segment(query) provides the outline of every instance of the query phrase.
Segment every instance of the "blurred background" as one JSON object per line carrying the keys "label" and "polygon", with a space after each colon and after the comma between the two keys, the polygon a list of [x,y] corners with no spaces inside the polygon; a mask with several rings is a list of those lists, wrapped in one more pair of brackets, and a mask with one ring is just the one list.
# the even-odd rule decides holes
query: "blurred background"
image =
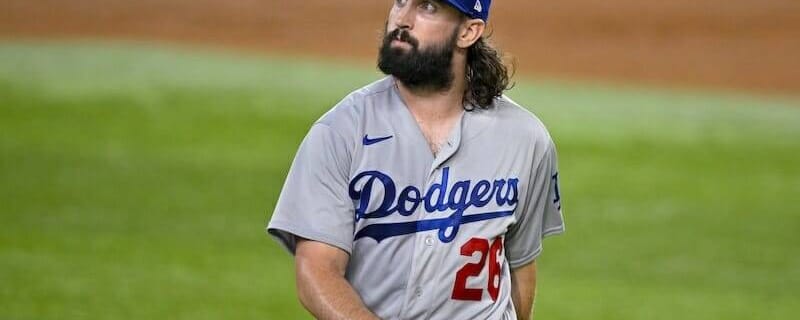
{"label": "blurred background", "polygon": [[[349,92],[380,77],[374,66],[378,41],[391,1],[159,0],[0,0],[0,319],[310,319],[295,297],[292,258],[263,232],[297,147],[311,124]],[[517,64],[516,87],[507,94],[545,121],[559,148],[564,212],[569,232],[545,241],[536,306],[537,319],[794,319],[800,311],[800,201],[800,0],[672,0],[545,1],[495,0],[490,23],[493,41]]]}

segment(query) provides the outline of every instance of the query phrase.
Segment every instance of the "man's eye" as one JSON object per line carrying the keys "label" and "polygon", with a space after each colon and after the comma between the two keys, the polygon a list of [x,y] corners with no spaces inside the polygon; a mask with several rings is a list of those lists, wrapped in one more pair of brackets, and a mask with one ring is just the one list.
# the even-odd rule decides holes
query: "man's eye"
{"label": "man's eye", "polygon": [[408,1],[409,0],[395,0],[395,3],[396,5],[401,7],[405,5]]}
{"label": "man's eye", "polygon": [[437,9],[437,7],[432,3],[428,1],[426,1],[421,4],[421,7],[424,11],[432,13],[436,11]]}

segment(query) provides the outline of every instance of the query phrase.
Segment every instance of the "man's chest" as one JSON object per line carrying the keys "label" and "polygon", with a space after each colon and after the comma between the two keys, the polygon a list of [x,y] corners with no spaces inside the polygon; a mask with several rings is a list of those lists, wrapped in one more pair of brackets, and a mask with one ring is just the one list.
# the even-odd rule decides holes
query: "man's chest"
{"label": "man's chest", "polygon": [[[481,140],[462,141],[457,137],[448,140],[439,154],[434,157],[421,137],[407,137],[391,131],[373,135],[365,134],[361,150],[354,154],[349,177],[348,194],[353,203],[355,223],[354,241],[380,241],[422,232],[434,231],[440,243],[449,243],[458,238],[463,226],[471,224],[480,225],[479,230],[489,237],[500,235],[516,220],[514,214],[528,178],[529,162],[524,159],[525,153]],[[386,138],[380,142],[368,143],[382,138]],[[475,235],[466,234],[467,239]]]}

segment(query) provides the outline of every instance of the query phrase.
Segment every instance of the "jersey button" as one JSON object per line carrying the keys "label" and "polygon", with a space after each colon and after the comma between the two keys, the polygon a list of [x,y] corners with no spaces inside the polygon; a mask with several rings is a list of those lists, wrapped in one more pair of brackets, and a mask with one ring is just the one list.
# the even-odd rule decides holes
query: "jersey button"
{"label": "jersey button", "polygon": [[417,287],[414,292],[414,294],[416,297],[420,297],[422,294],[422,289],[418,287]]}
{"label": "jersey button", "polygon": [[434,242],[432,237],[431,236],[427,236],[424,240],[424,242],[428,247],[432,246]]}

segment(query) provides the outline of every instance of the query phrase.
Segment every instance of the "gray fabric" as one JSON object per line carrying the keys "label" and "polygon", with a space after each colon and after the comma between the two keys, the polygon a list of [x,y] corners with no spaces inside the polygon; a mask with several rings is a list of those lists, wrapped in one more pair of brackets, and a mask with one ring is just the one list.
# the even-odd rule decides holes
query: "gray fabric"
{"label": "gray fabric", "polygon": [[[390,76],[352,93],[314,124],[299,148],[267,230],[293,253],[297,236],[327,243],[350,253],[346,277],[368,307],[382,319],[513,319],[515,314],[510,296],[510,269],[532,262],[541,251],[542,237],[563,231],[563,221],[556,195],[557,158],[555,148],[548,132],[537,118],[505,97],[497,98],[492,109],[465,112],[436,157],[432,154],[416,122],[404,104]],[[489,266],[494,259],[499,265],[499,289],[495,300],[489,294]],[[462,287],[456,284],[457,276],[469,264],[475,264],[484,261],[479,274],[467,277]],[[505,248],[492,258],[482,245],[504,243]],[[471,290],[475,301],[465,300],[463,292],[455,295],[456,287]]]}
{"label": "gray fabric", "polygon": [[527,196],[528,201],[522,209],[523,214],[519,216],[519,221],[511,227],[506,236],[506,251],[512,268],[520,267],[533,261],[542,251],[542,239],[546,236],[564,232],[564,225],[560,207],[560,200],[557,196],[557,158],[554,144],[550,141],[544,148],[545,149],[537,163],[536,169],[531,172],[530,183]]}
{"label": "gray fabric", "polygon": [[324,242],[338,247],[348,252],[352,249],[353,240],[352,203],[347,193],[347,185],[350,156],[347,142],[338,136],[325,123],[316,123],[312,127],[302,143],[294,160],[283,188],[270,223],[270,230],[290,230],[292,233],[276,233],[292,252],[294,252],[295,236]]}

